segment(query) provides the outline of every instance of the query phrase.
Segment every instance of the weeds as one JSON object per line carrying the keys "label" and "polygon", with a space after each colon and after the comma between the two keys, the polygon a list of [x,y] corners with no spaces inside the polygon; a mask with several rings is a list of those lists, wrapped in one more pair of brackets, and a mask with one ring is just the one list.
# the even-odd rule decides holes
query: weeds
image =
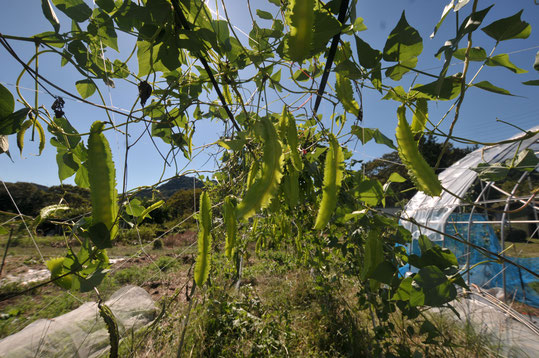
{"label": "weeds", "polygon": [[[458,322],[440,315],[433,315],[429,321],[419,319],[407,320],[398,311],[386,312],[387,320],[372,314],[368,304],[361,300],[362,287],[359,280],[338,275],[338,268],[316,271],[303,268],[284,250],[249,256],[245,261],[243,283],[238,290],[226,283],[235,280],[232,265],[224,270],[212,272],[212,283],[205,289],[199,290],[195,296],[183,352],[189,357],[375,357],[379,356],[422,357],[501,356],[500,344],[483,332],[476,331],[472,325]],[[129,332],[120,344],[119,353],[121,357],[175,356],[183,321],[187,311],[183,288],[177,288],[173,298],[165,295],[160,302],[166,308],[155,324],[135,332]],[[52,318],[80,306],[80,301],[94,300],[92,293],[71,295],[51,286],[38,292],[22,296],[14,303],[4,307],[0,322],[0,335],[4,337],[40,318]],[[105,279],[100,288],[101,293],[105,298],[125,284],[144,285],[158,276],[161,281],[171,280],[192,263],[185,254],[181,259],[171,256],[161,256],[157,260],[118,269]],[[214,258],[217,262],[226,263],[225,258],[217,253]],[[18,289],[14,285],[3,290]]]}

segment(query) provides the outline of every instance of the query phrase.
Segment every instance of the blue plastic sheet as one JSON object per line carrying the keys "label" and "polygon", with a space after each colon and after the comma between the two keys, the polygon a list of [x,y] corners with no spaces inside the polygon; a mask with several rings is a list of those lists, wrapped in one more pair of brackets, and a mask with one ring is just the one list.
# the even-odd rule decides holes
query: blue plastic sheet
{"label": "blue plastic sheet", "polygon": [[[505,271],[506,281],[506,294],[510,300],[514,299],[527,305],[539,308],[539,280],[530,273],[510,263],[500,264],[495,257],[490,257],[474,248],[450,238],[446,238],[444,245],[455,254],[461,267],[466,267],[467,255],[469,255],[468,267],[473,267],[468,274],[463,274],[464,279],[482,288],[503,287],[503,271]],[[498,237],[489,223],[477,223],[488,219],[482,214],[473,214],[470,235],[470,242],[491,252],[498,253],[502,251]],[[462,214],[452,213],[449,217],[445,226],[445,233],[459,237],[464,240],[468,240],[468,223],[471,214],[461,213]],[[506,257],[510,260],[534,272],[539,272],[539,257],[528,258],[512,257]],[[413,254],[420,255],[418,240],[414,240],[411,245]],[[417,271],[406,266],[405,271]],[[535,282],[535,290],[533,284]]]}

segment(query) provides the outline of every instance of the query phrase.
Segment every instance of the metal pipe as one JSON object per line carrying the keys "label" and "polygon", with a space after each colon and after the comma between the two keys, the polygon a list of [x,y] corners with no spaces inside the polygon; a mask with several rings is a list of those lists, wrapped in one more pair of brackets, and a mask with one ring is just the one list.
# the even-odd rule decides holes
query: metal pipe
{"label": "metal pipe", "polygon": [[[473,215],[475,210],[477,206],[474,205],[471,210],[470,212],[467,229],[467,241],[470,242],[472,220]],[[469,266],[471,251],[470,245],[467,245],[466,262],[467,276],[467,280],[469,286],[470,284],[470,273]],[[482,190],[475,201],[476,204],[479,200],[492,183],[488,182],[487,184]]]}
{"label": "metal pipe", "polygon": [[[505,245],[505,225],[507,214],[511,200],[510,200],[514,195],[521,182],[528,176],[529,172],[524,172],[514,186],[506,201],[506,204],[504,208],[501,220],[502,221],[501,226],[500,232],[501,240],[502,256],[505,257],[505,251],[504,253]],[[503,287],[504,295],[504,302],[506,299],[506,275],[505,268],[506,262],[505,264],[505,260],[502,264],[503,271],[502,274]]]}

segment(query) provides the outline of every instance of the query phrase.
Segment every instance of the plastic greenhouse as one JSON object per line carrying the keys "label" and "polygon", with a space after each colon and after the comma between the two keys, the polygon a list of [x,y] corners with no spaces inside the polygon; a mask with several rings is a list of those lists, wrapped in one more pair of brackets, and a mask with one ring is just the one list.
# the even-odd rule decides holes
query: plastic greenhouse
{"label": "plastic greenhouse", "polygon": [[[539,125],[529,130],[527,135],[519,135],[497,145],[480,148],[471,153],[442,172],[439,177],[445,189],[440,197],[431,197],[419,191],[406,205],[402,218],[414,219],[412,221],[402,220],[402,224],[412,232],[413,241],[409,248],[410,253],[420,254],[418,239],[422,234],[441,246],[449,248],[457,257],[460,267],[468,270],[464,276],[468,284],[474,284],[484,289],[501,288],[506,302],[516,300],[534,307],[539,307],[539,279],[519,265],[535,273],[539,272],[539,257],[521,257],[531,255],[526,251],[539,236],[539,199],[535,198],[539,185],[539,175],[537,161],[539,153]],[[461,239],[508,258],[517,264],[501,263],[493,257],[464,243],[452,239],[449,235],[455,236]],[[507,248],[508,240],[523,242],[517,245],[522,252],[516,252],[515,246]]]}

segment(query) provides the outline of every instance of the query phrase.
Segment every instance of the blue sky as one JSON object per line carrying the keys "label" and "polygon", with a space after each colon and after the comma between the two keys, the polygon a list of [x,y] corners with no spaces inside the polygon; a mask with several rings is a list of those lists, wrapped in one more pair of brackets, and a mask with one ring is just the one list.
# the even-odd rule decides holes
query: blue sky
{"label": "blue sky", "polygon": [[[516,134],[518,130],[496,121],[496,117],[526,129],[539,124],[539,87],[525,86],[520,82],[539,78],[539,72],[533,70],[534,56],[539,49],[539,7],[531,0],[513,1],[479,1],[478,10],[496,3],[483,22],[483,26],[524,9],[523,19],[532,25],[532,34],[528,39],[504,41],[499,45],[494,54],[509,53],[512,63],[530,72],[518,76],[502,67],[486,67],[477,77],[476,82],[487,80],[521,97],[514,97],[498,95],[475,88],[468,90],[460,119],[455,128],[455,135],[483,141],[498,141]],[[360,1],[357,8],[357,16],[362,17],[368,29],[357,34],[373,47],[382,50],[388,35],[398,21],[404,8],[409,24],[418,30],[423,39],[424,49],[416,68],[435,74],[440,71],[442,62],[432,56],[455,32],[455,17],[448,18],[434,39],[428,38],[447,1],[411,0],[379,0],[374,1]],[[164,179],[185,168],[195,170],[212,170],[216,165],[211,151],[204,151],[190,163],[180,154],[177,161],[178,169],[173,166],[163,170],[163,162],[146,135],[129,153],[128,166],[128,188],[156,183],[164,172]],[[37,143],[30,141],[28,133],[23,154],[19,155],[14,136],[9,137],[14,164],[4,155],[0,155],[0,179],[11,182],[26,181],[50,185],[59,184],[55,159],[56,151],[49,143],[41,156],[37,156]],[[11,1],[0,13],[0,34],[27,36],[52,30],[52,25],[43,17],[39,0]],[[364,127],[379,128],[387,137],[394,138],[397,102],[381,101],[379,92],[363,90]],[[59,65],[59,56],[45,54],[40,59],[39,72],[62,87],[76,94],[75,81],[83,79],[82,75],[74,70]],[[106,120],[104,111],[64,97],[66,101],[65,111],[69,120],[81,132],[86,132],[94,120]],[[126,109],[131,107],[138,93],[135,86],[116,80],[116,88],[101,86],[107,104]],[[0,82],[15,94],[14,84],[22,68],[0,47]],[[244,1],[228,0],[226,4],[233,25],[247,33],[251,30],[251,19]],[[213,142],[222,134],[223,126],[219,122],[206,120],[198,125],[194,145],[199,146]],[[108,135],[116,164],[119,183],[123,174],[124,138],[119,132]],[[371,160],[390,150],[386,147],[375,144],[357,144],[355,159]],[[10,44],[23,59],[27,60],[35,53],[33,44],[10,40]],[[429,104],[430,119],[437,123],[452,102]],[[483,46],[488,54],[495,42],[478,30],[474,35],[474,46]],[[117,58],[125,58],[131,49],[134,38],[123,36],[119,38],[120,52]],[[33,104],[33,81],[26,75],[22,82],[22,94]],[[406,89],[413,83],[426,83],[432,81],[424,77],[407,74],[400,83]],[[277,8],[265,1],[251,1],[251,5],[278,15]],[[49,108],[53,100],[48,94],[40,92],[40,103]],[[61,12],[57,11],[64,32],[69,28],[69,21]],[[462,64],[454,60],[449,73],[462,72]],[[461,19],[470,12],[471,2],[462,11]],[[260,26],[271,27],[270,21],[258,19]],[[478,67],[474,62],[470,70],[468,78],[475,73]],[[213,10],[220,1],[213,0],[208,4]],[[119,123],[124,119],[116,114],[114,120]],[[95,95],[88,99],[98,103],[99,98]],[[327,115],[328,111],[322,103],[322,114]],[[449,120],[441,128],[448,128]],[[167,146],[158,144],[165,151]],[[459,47],[466,46],[464,40]]]}

